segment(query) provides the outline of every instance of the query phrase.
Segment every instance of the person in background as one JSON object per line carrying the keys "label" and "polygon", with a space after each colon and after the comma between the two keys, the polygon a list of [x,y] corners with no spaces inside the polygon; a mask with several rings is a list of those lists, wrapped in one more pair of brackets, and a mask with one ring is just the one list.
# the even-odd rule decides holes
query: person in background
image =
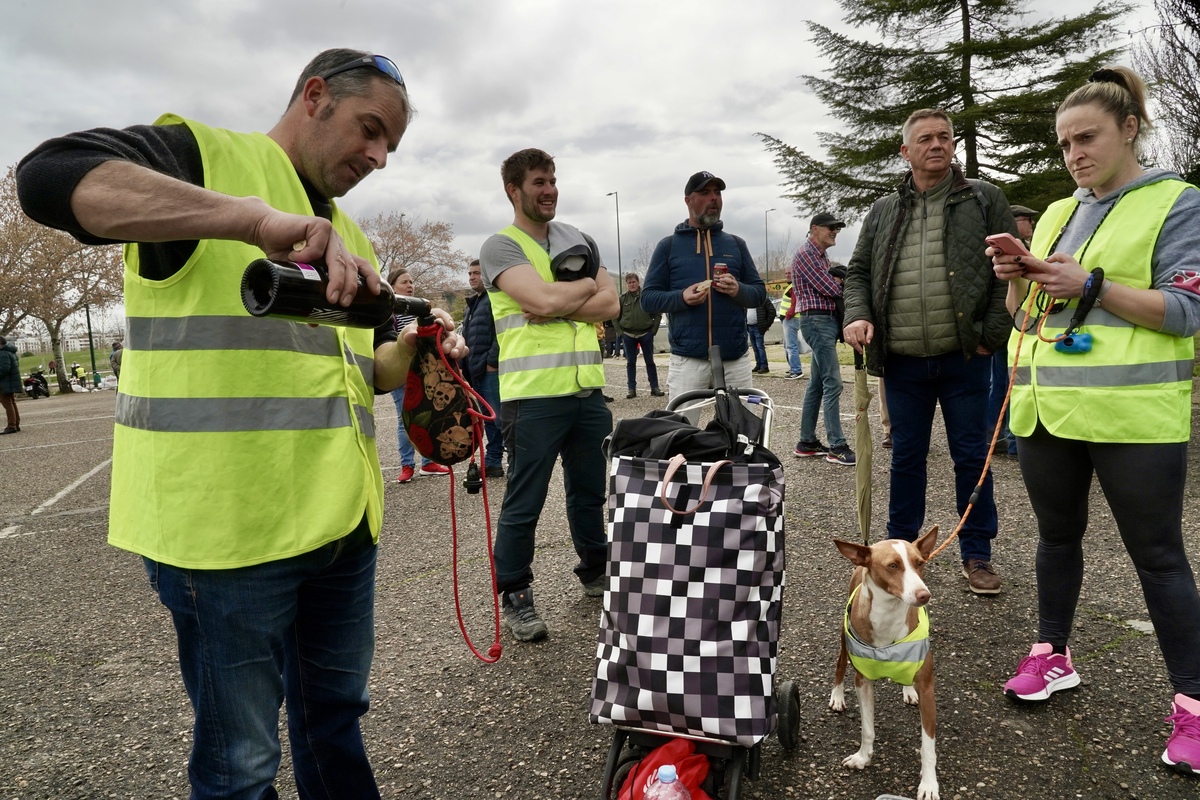
{"label": "person in background", "polygon": [[114,377],[119,380],[121,365],[123,354],[123,343],[115,340],[112,344],[112,350],[109,357],[109,361]]}
{"label": "person in background", "polygon": [[[836,349],[840,334],[839,322],[844,278],[834,276],[827,253],[846,224],[831,214],[822,212],[811,218],[809,235],[794,256],[791,267],[791,279],[796,292],[801,334],[812,349],[811,364],[812,375],[803,399],[799,441],[794,449],[796,457],[824,457],[828,462],[848,466],[856,464],[856,457],[846,440],[840,421],[841,372]],[[817,440],[816,422],[823,410],[829,446]]]}
{"label": "person in background", "polygon": [[[1036,566],[1039,623],[1036,642],[1003,689],[1014,700],[1038,702],[1080,683],[1068,644],[1084,577],[1084,547],[1093,479],[1097,479],[1138,577],[1174,694],[1171,732],[1160,760],[1191,777],[1200,773],[1200,597],[1183,540],[1183,512],[1192,411],[1193,337],[1200,328],[1200,253],[1195,246],[1200,225],[1200,191],[1167,170],[1142,168],[1138,155],[1140,140],[1150,126],[1145,85],[1128,67],[1102,68],[1061,102],[1055,118],[1058,143],[1078,191],[1048,207],[1030,245],[1032,256],[1008,256],[990,248],[996,276],[1007,283],[1007,306],[1027,332],[1010,338],[1021,380],[1013,387],[1010,426],[1017,439],[1020,468],[1038,525]],[[1065,329],[1083,295],[1095,298],[1081,329],[1096,336],[1090,352],[1059,351],[1052,340]],[[1026,308],[1031,316],[1048,315],[1039,337],[1026,323]],[[1101,674],[1099,680],[1124,681],[1126,677]]]}
{"label": "person in background", "polygon": [[20,416],[15,396],[24,389],[20,369],[20,360],[16,346],[0,335],[0,406],[3,406],[6,416],[6,425],[0,435],[20,433]]}
{"label": "person in background", "polygon": [[654,340],[661,323],[661,314],[648,314],[642,307],[640,279],[637,273],[629,272],[624,275],[626,290],[620,297],[620,314],[617,321],[621,345],[626,357],[628,393],[627,399],[636,398],[636,371],[638,352],[640,348],[645,366],[651,396],[660,397],[666,395],[660,388],[658,372],[654,359]]}
{"label": "person in background", "polygon": [[[1004,345],[1012,323],[1004,307],[1004,287],[993,275],[984,252],[986,235],[1017,230],[1006,199],[998,186],[964,176],[954,160],[954,132],[949,116],[938,108],[913,111],[902,127],[901,153],[911,167],[896,191],[877,200],[866,217],[850,263],[844,292],[846,308],[845,341],[864,354],[868,373],[885,378],[893,444],[887,536],[914,541],[922,527],[926,511],[927,467],[934,412],[940,406],[952,461],[958,510],[961,515],[973,498],[987,455],[985,418],[993,352]],[[963,574],[974,594],[998,594],[1002,583],[992,564],[992,542],[999,527],[989,472],[958,538]]]}
{"label": "person in background", "polygon": [[[415,476],[424,477],[449,477],[450,468],[427,459],[422,455],[420,469],[416,467],[416,450],[409,437],[402,418],[406,389],[405,382],[390,392],[395,405],[397,417],[397,433],[400,468],[396,482],[403,484],[411,482]],[[397,296],[414,297],[414,283],[411,275],[406,268],[397,268],[388,275],[388,281]],[[398,333],[416,321],[415,315],[396,315],[393,322],[394,330]]]}
{"label": "person in background", "polygon": [[576,228],[555,220],[558,195],[555,160],[541,149],[529,148],[510,155],[501,166],[502,185],[514,212],[513,224],[486,240],[480,252],[485,286],[490,293],[498,338],[503,431],[510,457],[507,487],[497,528],[495,549],[496,585],[501,601],[503,622],[520,642],[545,640],[549,630],[535,608],[532,586],[536,531],[556,462],[561,457],[568,527],[579,561],[574,570],[586,597],[603,597],[607,556],[605,511],[607,464],[601,447],[614,426],[603,392],[605,369],[594,325],[619,314],[619,297],[592,238]]}
{"label": "person in background", "polygon": [[[755,366],[751,371],[755,374],[769,374],[769,366],[766,355],[764,332],[771,326],[774,316],[774,309],[768,297],[760,307],[746,309],[746,324],[747,332],[755,360]],[[764,314],[764,304],[768,308]]]}
{"label": "person in background", "polygon": [[462,361],[464,376],[494,411],[496,419],[484,423],[486,442],[484,458],[486,476],[493,478],[503,477],[503,438],[500,426],[501,402],[499,392],[499,350],[489,296],[484,287],[479,259],[473,259],[468,266],[468,278],[472,294],[466,298],[466,311],[461,333],[469,348],[468,357]]}
{"label": "person in background", "polygon": [[[743,238],[724,232],[721,218],[725,182],[706,170],[693,174],[685,184],[684,199],[689,218],[677,226],[673,234],[662,239],[654,249],[642,291],[642,308],[651,314],[669,314],[670,363],[667,389],[672,398],[688,391],[712,388],[713,380],[708,348],[718,345],[728,386],[752,388],[752,370],[746,326],[746,309],[761,307],[767,292]],[[688,412],[690,418],[698,419],[698,412]]]}
{"label": "person in background", "polygon": [[[142,556],[151,587],[173,616],[182,678],[194,711],[188,777],[193,798],[272,798],[282,751],[279,739],[280,705],[285,701],[296,792],[305,800],[379,799],[359,721],[368,709],[368,683],[374,648],[374,579],[383,504],[383,484],[374,435],[374,390],[389,391],[405,381],[415,348],[416,328],[364,330],[251,317],[237,290],[247,263],[262,258],[326,265],[326,302],[347,307],[358,291],[380,292],[379,270],[368,238],[334,201],[386,164],[413,116],[403,78],[391,59],[356,50],[331,48],[304,66],[281,116],[266,134],[234,132],[172,115],[123,130],[99,128],[47,141],[20,162],[15,173],[22,208],[30,217],[93,245],[125,242],[125,354],[116,406],[108,542]],[[466,352],[445,311],[436,308],[450,358]],[[256,75],[261,62],[246,63],[240,74]],[[177,788],[164,786],[161,795],[180,796]]]}
{"label": "person in background", "polygon": [[800,321],[796,316],[796,301],[794,284],[790,284],[784,292],[783,301],[780,308],[779,318],[781,322],[783,343],[788,366],[788,372],[784,380],[796,380],[803,377],[802,363],[800,358],[802,338],[800,334]]}

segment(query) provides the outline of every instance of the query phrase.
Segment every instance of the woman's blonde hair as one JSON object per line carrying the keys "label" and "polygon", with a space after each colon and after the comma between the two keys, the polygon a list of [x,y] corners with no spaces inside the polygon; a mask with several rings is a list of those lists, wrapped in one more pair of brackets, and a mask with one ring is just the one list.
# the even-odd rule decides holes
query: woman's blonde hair
{"label": "woman's blonde hair", "polygon": [[1142,132],[1152,127],[1147,108],[1147,95],[1145,83],[1137,73],[1125,66],[1113,66],[1100,69],[1093,73],[1088,82],[1071,92],[1058,107],[1056,117],[1071,108],[1093,103],[1112,116],[1120,128],[1129,116],[1134,116],[1138,122],[1138,131],[1133,138],[1138,139]]}

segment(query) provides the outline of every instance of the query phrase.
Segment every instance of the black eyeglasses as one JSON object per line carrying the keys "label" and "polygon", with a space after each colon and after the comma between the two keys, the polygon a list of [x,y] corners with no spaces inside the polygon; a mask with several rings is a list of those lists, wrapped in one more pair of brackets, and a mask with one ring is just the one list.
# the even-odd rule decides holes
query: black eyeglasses
{"label": "black eyeglasses", "polygon": [[325,81],[336,75],[353,70],[366,67],[373,68],[384,74],[401,86],[405,85],[404,80],[396,65],[387,57],[380,55],[358,57],[319,76]]}

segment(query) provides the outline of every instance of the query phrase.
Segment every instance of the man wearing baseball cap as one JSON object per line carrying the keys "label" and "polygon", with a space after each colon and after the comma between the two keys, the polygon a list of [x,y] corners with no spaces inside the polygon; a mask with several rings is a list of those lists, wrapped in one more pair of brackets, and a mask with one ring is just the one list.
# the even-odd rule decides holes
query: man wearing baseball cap
{"label": "man wearing baseball cap", "polygon": [[766,289],[743,239],[724,231],[720,219],[725,182],[708,171],[694,173],[686,182],[684,196],[689,218],[677,226],[673,234],[659,241],[652,256],[642,291],[642,308],[649,313],[668,313],[671,355],[667,383],[671,399],[686,391],[711,388],[713,379],[708,353],[710,346],[719,345],[727,385],[745,388],[752,387],[751,359],[746,324],[746,309],[760,307],[766,299]]}
{"label": "man wearing baseball cap", "polygon": [[[812,349],[811,376],[803,399],[799,441],[793,453],[799,457],[823,456],[831,463],[850,466],[855,465],[855,455],[848,445],[840,423],[839,401],[842,383],[836,347],[840,331],[838,302],[842,294],[842,282],[831,274],[827,250],[835,245],[837,236],[846,223],[829,213],[821,212],[811,219],[809,236],[795,254],[791,267],[791,277],[801,335]],[[816,421],[823,407],[828,446],[821,443],[816,436]]]}
{"label": "man wearing baseball cap", "polygon": [[1034,218],[1040,213],[1030,208],[1022,205],[1012,205],[1010,207],[1017,225],[1018,233],[1018,237],[1025,243],[1027,248],[1030,243],[1034,232]]}

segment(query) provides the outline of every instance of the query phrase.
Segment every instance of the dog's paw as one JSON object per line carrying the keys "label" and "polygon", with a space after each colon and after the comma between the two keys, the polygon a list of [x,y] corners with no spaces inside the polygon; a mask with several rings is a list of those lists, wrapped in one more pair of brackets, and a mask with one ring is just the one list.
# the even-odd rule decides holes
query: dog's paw
{"label": "dog's paw", "polygon": [[929,779],[923,779],[918,786],[917,800],[939,800],[939,790],[938,783],[934,777]]}
{"label": "dog's paw", "polygon": [[903,702],[907,705],[918,705],[919,701],[918,693],[915,687],[910,685],[902,687],[902,692]]}
{"label": "dog's paw", "polygon": [[842,766],[860,770],[865,768],[871,763],[872,757],[870,753],[860,750],[854,754],[843,759]]}
{"label": "dog's paw", "polygon": [[841,712],[845,710],[846,706],[844,686],[840,685],[834,687],[830,695],[829,706],[834,712]]}

